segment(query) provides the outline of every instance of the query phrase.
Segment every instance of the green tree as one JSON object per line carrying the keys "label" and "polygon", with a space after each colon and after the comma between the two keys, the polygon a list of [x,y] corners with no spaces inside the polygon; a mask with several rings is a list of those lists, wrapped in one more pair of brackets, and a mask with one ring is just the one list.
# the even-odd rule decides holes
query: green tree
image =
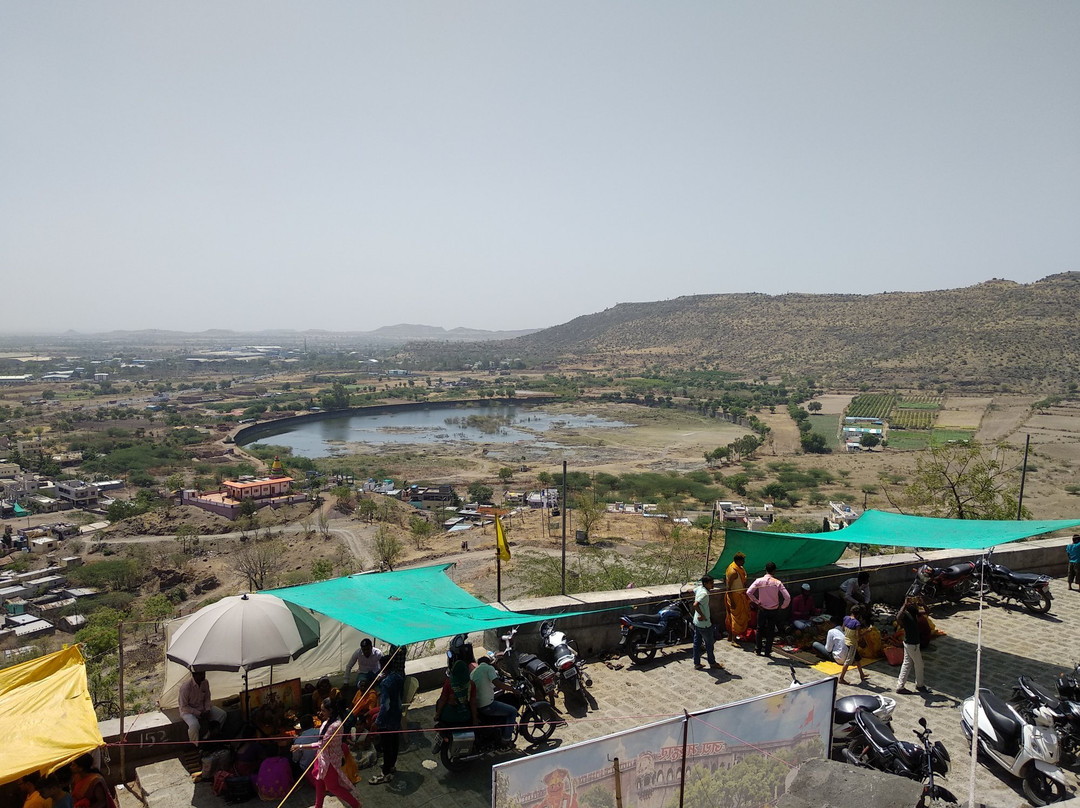
{"label": "green tree", "polygon": [[468,487],[467,492],[470,500],[479,503],[492,503],[493,499],[493,489],[479,481],[473,481]]}
{"label": "green tree", "polygon": [[807,453],[824,454],[832,453],[827,443],[825,436],[819,433],[813,432],[803,433],[800,439],[800,444],[803,451]]}
{"label": "green tree", "polygon": [[602,501],[598,500],[592,491],[583,491],[574,498],[574,519],[588,539],[593,529],[604,517],[606,513],[606,506]]}
{"label": "green tree", "polygon": [[431,536],[434,531],[433,525],[425,518],[419,514],[415,514],[410,517],[409,522],[410,531],[414,539],[416,548],[418,550],[422,549],[427,538]]}
{"label": "green tree", "polygon": [[[911,482],[903,492],[904,503],[917,514],[943,518],[1009,520],[1017,517],[1020,480],[1020,453],[1015,453],[1005,444],[990,446],[971,441],[934,446],[919,453]],[[1025,508],[1022,517],[1031,518]]]}
{"label": "green tree", "polygon": [[392,571],[395,565],[404,553],[404,548],[401,542],[386,524],[382,524],[377,528],[373,543],[377,562],[380,567]]}
{"label": "green tree", "polygon": [[335,382],[330,389],[321,396],[320,401],[322,407],[329,410],[336,409],[344,409],[350,406],[351,398],[350,394],[346,387],[340,382]]}
{"label": "green tree", "polygon": [[368,522],[372,522],[378,509],[377,503],[371,498],[365,497],[359,501],[358,506],[359,515]]}
{"label": "green tree", "polygon": [[877,446],[881,443],[880,437],[874,434],[868,433],[864,433],[860,438],[860,445],[865,448],[871,449]]}
{"label": "green tree", "polygon": [[334,569],[334,565],[332,561],[328,559],[315,559],[311,565],[311,572],[312,580],[317,581],[327,580],[333,575]]}
{"label": "green tree", "polygon": [[507,483],[514,478],[514,470],[509,467],[501,467],[498,472],[498,476],[501,482]]}
{"label": "green tree", "polygon": [[175,537],[180,547],[181,553],[188,554],[191,552],[192,545],[198,542],[199,531],[196,527],[187,523],[182,523],[176,527]]}

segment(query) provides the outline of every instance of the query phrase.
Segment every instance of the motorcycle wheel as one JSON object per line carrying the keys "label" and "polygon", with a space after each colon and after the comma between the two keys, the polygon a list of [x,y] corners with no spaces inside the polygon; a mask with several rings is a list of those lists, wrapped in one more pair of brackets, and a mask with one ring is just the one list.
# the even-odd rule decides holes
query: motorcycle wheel
{"label": "motorcycle wheel", "polygon": [[647,636],[645,631],[634,631],[628,638],[628,655],[632,662],[640,663],[652,660],[656,653],[655,647],[643,648]]}
{"label": "motorcycle wheel", "polygon": [[468,765],[467,762],[461,759],[451,757],[451,743],[445,740],[440,749],[440,759],[446,769],[452,772],[460,772],[466,769]]}
{"label": "motorcycle wheel", "polygon": [[867,744],[860,738],[853,738],[843,750],[842,754],[843,760],[855,766],[863,768],[874,768],[868,761],[866,756]]}
{"label": "motorcycle wheel", "polygon": [[540,743],[549,739],[553,734],[561,719],[555,709],[545,702],[534,709],[531,705],[526,707],[523,713],[520,727],[521,733],[531,744]]}
{"label": "motorcycle wheel", "polygon": [[1049,595],[1045,592],[1029,591],[1023,597],[1023,604],[1028,611],[1039,614],[1045,613],[1049,611],[1051,603]]}
{"label": "motorcycle wheel", "polygon": [[1024,776],[1023,789],[1025,796],[1033,805],[1041,806],[1064,799],[1064,789],[1060,784],[1031,764],[1029,764]]}
{"label": "motorcycle wheel", "polygon": [[973,594],[977,588],[977,583],[970,578],[966,578],[958,582],[951,592],[951,600],[958,601],[965,597]]}

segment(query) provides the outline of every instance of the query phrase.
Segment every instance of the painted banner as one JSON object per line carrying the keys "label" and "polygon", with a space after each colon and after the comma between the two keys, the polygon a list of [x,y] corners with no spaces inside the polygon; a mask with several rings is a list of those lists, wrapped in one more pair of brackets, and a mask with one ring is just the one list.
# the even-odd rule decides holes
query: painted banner
{"label": "painted banner", "polygon": [[828,758],[836,679],[831,678],[649,725],[497,765],[493,769],[493,808],[678,808],[689,807],[730,808],[774,804],[785,791],[788,775],[807,758]]}

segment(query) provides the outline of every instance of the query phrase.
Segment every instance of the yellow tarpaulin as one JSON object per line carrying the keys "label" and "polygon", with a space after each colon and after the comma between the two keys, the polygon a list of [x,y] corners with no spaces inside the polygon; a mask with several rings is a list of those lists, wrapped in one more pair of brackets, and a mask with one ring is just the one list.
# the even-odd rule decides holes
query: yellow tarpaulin
{"label": "yellow tarpaulin", "polygon": [[30,772],[49,772],[104,744],[88,689],[84,660],[77,645],[67,649],[0,670],[0,736],[3,740],[3,753],[0,757],[0,784],[11,782]]}

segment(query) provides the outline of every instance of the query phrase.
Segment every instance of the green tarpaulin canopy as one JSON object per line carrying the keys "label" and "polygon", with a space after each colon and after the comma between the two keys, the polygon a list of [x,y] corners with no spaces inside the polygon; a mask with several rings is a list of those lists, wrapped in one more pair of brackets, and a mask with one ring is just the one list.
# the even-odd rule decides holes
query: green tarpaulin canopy
{"label": "green tarpaulin canopy", "polygon": [[770,559],[781,569],[808,569],[831,565],[838,560],[847,544],[855,544],[980,551],[1001,544],[1080,526],[1080,520],[1007,521],[946,519],[905,515],[868,510],[849,527],[838,531],[805,534],[773,533],[727,528],[724,550],[710,574],[720,581],[737,551],[745,553],[747,570],[761,570]]}
{"label": "green tarpaulin canopy", "polygon": [[549,619],[553,615],[532,615],[508,611],[482,602],[457,586],[445,573],[452,563],[388,572],[358,574],[320,582],[262,592],[328,616],[386,642],[403,645],[445,637]]}

